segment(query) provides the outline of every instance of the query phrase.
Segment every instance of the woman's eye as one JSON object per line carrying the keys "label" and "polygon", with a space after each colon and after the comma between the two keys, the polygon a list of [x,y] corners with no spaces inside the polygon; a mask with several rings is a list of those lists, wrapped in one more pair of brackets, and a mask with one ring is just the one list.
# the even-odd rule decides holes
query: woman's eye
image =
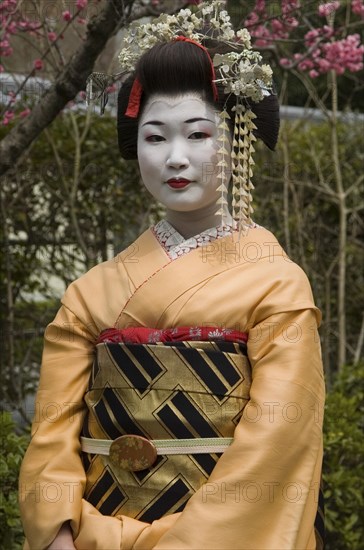
{"label": "woman's eye", "polygon": [[202,139],[206,139],[211,136],[208,134],[204,132],[195,132],[190,135],[189,139],[198,140]]}
{"label": "woman's eye", "polygon": [[164,140],[165,139],[161,136],[157,135],[154,135],[146,137],[146,141],[151,142],[159,142]]}

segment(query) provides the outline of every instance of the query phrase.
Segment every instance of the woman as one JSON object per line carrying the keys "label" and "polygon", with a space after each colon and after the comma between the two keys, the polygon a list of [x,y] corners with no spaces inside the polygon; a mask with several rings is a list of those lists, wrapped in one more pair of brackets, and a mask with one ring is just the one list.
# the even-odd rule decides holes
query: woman
{"label": "woman", "polygon": [[[23,463],[20,482],[21,507],[28,548],[91,549],[305,549],[322,548],[320,536],[314,528],[319,525],[318,498],[322,456],[322,413],[324,389],[317,328],[319,313],[313,302],[309,284],[301,269],[289,260],[272,234],[250,221],[252,143],[257,136],[273,149],[278,133],[277,103],[263,79],[254,77],[252,87],[233,94],[228,89],[249,76],[257,62],[234,64],[216,74],[210,53],[196,34],[168,36],[175,20],[162,19],[168,40],[147,48],[119,95],[118,129],[120,149],[124,158],[137,158],[145,187],[166,207],[166,219],[144,233],[131,246],[115,258],[92,269],[68,288],[54,322],[47,329],[33,438]],[[223,29],[222,38],[228,37],[226,11],[215,16],[214,31]],[[227,207],[226,189],[231,174],[234,188],[232,214]],[[186,9],[175,21],[200,26]],[[219,58],[228,67],[229,60],[221,49]],[[211,53],[219,45],[214,33]],[[212,10],[203,6],[204,18]]]}

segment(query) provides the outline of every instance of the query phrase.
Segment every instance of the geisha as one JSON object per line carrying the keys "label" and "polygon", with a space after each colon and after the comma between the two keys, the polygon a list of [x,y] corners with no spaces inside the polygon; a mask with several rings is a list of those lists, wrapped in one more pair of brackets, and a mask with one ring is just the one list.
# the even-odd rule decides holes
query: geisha
{"label": "geisha", "polygon": [[[324,385],[317,327],[320,319],[305,273],[289,259],[273,235],[252,221],[251,197],[254,142],[258,137],[273,150],[277,140],[279,123],[277,98],[272,91],[270,69],[260,63],[260,55],[252,51],[246,30],[232,32],[227,14],[216,5],[201,5],[194,15],[187,9],[131,32],[120,55],[123,66],[133,70],[119,93],[118,126],[120,152],[125,159],[137,158],[145,187],[165,208],[165,218],[142,234],[131,247],[91,270],[68,287],[57,316],[47,330],[37,402],[41,411],[50,402],[57,402],[62,412],[53,423],[41,416],[33,425],[33,437],[23,462],[20,481],[21,508],[28,549],[146,550],[213,549],[285,550],[322,548],[322,519],[319,503],[322,456],[322,417]],[[260,252],[252,257],[246,252],[250,247]],[[232,184],[232,200],[229,206],[228,186]],[[133,57],[132,44],[139,46]]]}

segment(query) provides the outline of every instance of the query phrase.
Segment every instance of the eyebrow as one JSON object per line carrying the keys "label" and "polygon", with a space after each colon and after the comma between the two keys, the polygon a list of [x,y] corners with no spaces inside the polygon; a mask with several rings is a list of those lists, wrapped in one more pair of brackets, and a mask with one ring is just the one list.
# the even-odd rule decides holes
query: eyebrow
{"label": "eyebrow", "polygon": [[[200,121],[208,121],[214,124],[216,122],[207,118],[197,117],[196,118],[192,118],[185,121],[183,122],[186,123],[192,123]],[[147,122],[142,125],[143,126],[150,124],[151,125],[163,126],[166,124],[160,121],[153,120]]]}

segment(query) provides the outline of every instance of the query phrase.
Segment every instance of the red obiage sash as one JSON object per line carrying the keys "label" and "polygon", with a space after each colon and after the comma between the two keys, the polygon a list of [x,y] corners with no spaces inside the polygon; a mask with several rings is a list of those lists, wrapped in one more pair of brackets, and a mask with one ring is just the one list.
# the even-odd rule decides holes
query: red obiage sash
{"label": "red obiage sash", "polygon": [[100,333],[97,343],[117,343],[140,344],[163,342],[200,341],[221,341],[234,342],[242,344],[246,344],[249,336],[245,333],[230,329],[224,329],[202,326],[204,327],[180,327],[165,329],[159,329],[139,327],[135,328],[117,329],[112,328],[106,329]]}

